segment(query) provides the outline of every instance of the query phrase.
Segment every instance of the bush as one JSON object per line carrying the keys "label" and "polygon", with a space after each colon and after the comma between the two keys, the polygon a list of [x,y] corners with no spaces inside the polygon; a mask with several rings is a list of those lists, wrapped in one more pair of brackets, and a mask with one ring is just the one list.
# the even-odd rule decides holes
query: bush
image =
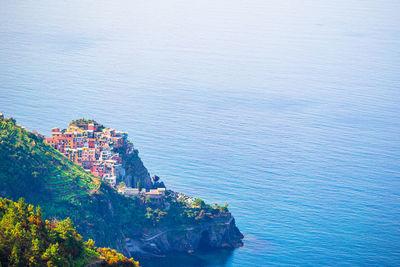
{"label": "bush", "polygon": [[62,221],[43,221],[41,209],[39,207],[35,210],[32,205],[27,205],[22,198],[17,203],[4,198],[0,198],[0,266],[82,266],[94,260],[101,261],[103,258],[108,266],[138,266],[138,262],[129,259],[109,248],[98,248],[96,253],[94,241],[90,239],[86,242],[82,242],[82,237],[77,233],[75,227],[69,218]]}

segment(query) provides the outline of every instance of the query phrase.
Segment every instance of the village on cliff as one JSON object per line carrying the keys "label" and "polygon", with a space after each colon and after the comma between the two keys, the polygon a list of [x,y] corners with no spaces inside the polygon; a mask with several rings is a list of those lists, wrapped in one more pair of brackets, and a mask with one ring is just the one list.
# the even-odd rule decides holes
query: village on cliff
{"label": "village on cliff", "polygon": [[68,128],[61,130],[58,127],[51,130],[52,137],[47,138],[43,136],[45,142],[61,153],[77,165],[81,166],[87,171],[109,183],[112,187],[116,187],[119,193],[128,196],[133,196],[138,195],[147,196],[154,200],[162,198],[165,194],[165,188],[159,188],[146,190],[146,189],[126,187],[124,183],[117,184],[117,180],[125,175],[125,169],[123,168],[122,159],[120,152],[128,155],[134,152],[134,147],[132,143],[128,141],[128,133],[107,128],[102,125],[90,120],[81,119],[76,121],[72,121]]}

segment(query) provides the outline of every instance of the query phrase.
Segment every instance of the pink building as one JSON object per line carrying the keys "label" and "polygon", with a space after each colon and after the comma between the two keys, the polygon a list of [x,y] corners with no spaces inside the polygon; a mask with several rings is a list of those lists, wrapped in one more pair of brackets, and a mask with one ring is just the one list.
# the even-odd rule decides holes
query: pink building
{"label": "pink building", "polygon": [[89,138],[88,141],[88,147],[91,148],[95,148],[95,145],[96,143],[94,138]]}
{"label": "pink building", "polygon": [[62,136],[62,133],[59,128],[52,128],[51,133],[52,131],[52,137],[57,137]]}
{"label": "pink building", "polygon": [[89,123],[91,124],[88,124],[88,130],[93,130],[91,131],[96,132],[98,130],[98,126],[93,123]]}
{"label": "pink building", "polygon": [[105,170],[104,165],[97,162],[91,167],[91,169],[90,170],[92,174],[97,176],[101,177],[105,174]]}

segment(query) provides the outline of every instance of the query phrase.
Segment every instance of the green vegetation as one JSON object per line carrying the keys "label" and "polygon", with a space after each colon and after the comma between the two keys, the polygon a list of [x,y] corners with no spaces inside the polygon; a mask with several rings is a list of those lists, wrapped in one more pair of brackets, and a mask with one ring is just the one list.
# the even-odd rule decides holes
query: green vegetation
{"label": "green vegetation", "polygon": [[101,125],[94,120],[92,119],[88,119],[80,118],[82,119],[72,120],[70,124],[75,125],[79,127],[82,127],[87,125],[91,123],[95,124],[96,125]]}
{"label": "green vegetation", "polygon": [[74,125],[80,127],[80,128],[84,128],[84,126],[86,126],[91,123],[94,123],[92,124],[97,125],[98,129],[97,131],[102,131],[105,127],[101,124],[92,119],[88,119],[80,118],[82,119],[72,120],[70,124],[70,125]]}
{"label": "green vegetation", "polygon": [[[43,139],[16,125],[15,120],[11,119],[0,119],[0,196],[7,197],[13,200],[23,197],[30,203],[41,206],[44,211],[44,218],[62,220],[69,216],[85,239],[92,239],[102,246],[117,248],[126,236],[139,236],[142,230],[160,226],[170,226],[174,227],[187,224],[194,224],[209,220],[215,216],[222,216],[228,211],[227,207],[211,206],[206,204],[201,200],[197,200],[192,203],[178,198],[175,192],[168,191],[165,198],[161,203],[141,197],[130,198],[119,194],[107,184],[73,163],[52,147],[44,143]],[[132,157],[138,155],[134,153]]]}
{"label": "green vegetation", "polygon": [[87,238],[93,238],[99,245],[115,247],[120,234],[116,229],[125,230],[129,233],[134,232],[134,228],[146,224],[145,209],[141,209],[136,202],[119,194],[115,190],[99,179],[73,163],[52,147],[44,143],[41,138],[16,125],[13,119],[0,119],[0,191],[2,196],[16,200],[23,196],[28,202],[43,207],[45,218],[65,219],[67,214],[72,220],[81,234]]}
{"label": "green vegetation", "polygon": [[129,259],[124,256],[116,251],[109,248],[97,248],[97,250],[96,250],[105,261],[108,265],[115,266],[139,266],[138,262],[133,261],[133,259]]}
{"label": "green vegetation", "polygon": [[62,221],[53,220],[52,222],[43,220],[42,213],[40,207],[34,208],[34,206],[26,204],[22,198],[17,203],[7,199],[0,198],[0,266],[85,266],[90,263],[95,264],[113,266],[139,266],[137,262],[127,258],[113,250],[106,248],[95,248],[93,239],[86,242],[82,242],[82,236],[78,234],[72,221],[68,218]]}
{"label": "green vegetation", "polygon": [[146,213],[146,218],[151,221],[152,225],[155,226],[161,223],[164,225],[175,226],[189,224],[194,224],[210,220],[214,217],[218,216],[222,216],[228,212],[227,204],[224,206],[219,206],[215,204],[214,206],[207,204],[202,200],[198,198],[191,202],[184,199],[180,199],[176,197],[176,193],[168,190],[166,193],[166,201],[168,207],[153,204],[151,199],[147,198],[143,201],[147,204]]}

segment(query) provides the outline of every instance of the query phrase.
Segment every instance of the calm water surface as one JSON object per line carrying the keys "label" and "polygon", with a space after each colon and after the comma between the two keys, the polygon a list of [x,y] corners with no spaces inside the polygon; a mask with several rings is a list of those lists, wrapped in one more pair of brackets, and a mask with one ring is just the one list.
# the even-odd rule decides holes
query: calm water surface
{"label": "calm water surface", "polygon": [[375,1],[241,0],[97,1],[20,1],[2,0],[0,7],[0,111],[14,118],[29,129],[36,129],[48,134],[51,127],[66,125],[70,120],[81,117],[93,118],[111,127],[128,131],[150,172],[162,176],[170,188],[200,197],[210,202],[228,203],[245,238],[245,246],[232,252],[224,251],[188,258],[178,257],[162,263],[165,267],[179,258],[180,266],[351,265],[400,266],[400,2],[396,0]]}

